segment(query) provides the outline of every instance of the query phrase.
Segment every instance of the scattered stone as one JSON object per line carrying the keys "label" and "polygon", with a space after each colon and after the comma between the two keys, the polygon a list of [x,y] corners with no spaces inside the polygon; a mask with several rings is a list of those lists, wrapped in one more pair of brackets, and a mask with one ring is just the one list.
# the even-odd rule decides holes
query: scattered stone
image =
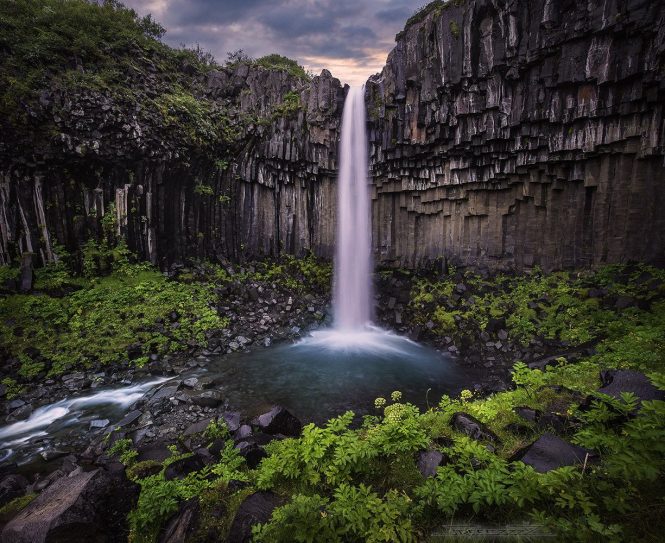
{"label": "scattered stone", "polygon": [[159,543],[185,543],[190,540],[198,525],[200,514],[200,505],[197,498],[193,498],[181,504],[177,513],[168,520],[159,539]]}
{"label": "scattered stone", "polygon": [[620,398],[621,393],[628,392],[633,393],[640,401],[657,400],[665,400],[665,391],[661,391],[652,384],[646,375],[638,371],[630,370],[606,370],[601,373],[601,382],[603,386],[597,391],[616,398]]}
{"label": "scattered stone", "polygon": [[193,403],[196,405],[204,407],[209,407],[213,408],[218,406],[223,403],[223,399],[222,394],[218,392],[213,390],[209,390],[191,398]]}
{"label": "scattered stone", "polygon": [[0,481],[0,507],[14,499],[25,494],[25,491],[28,485],[28,480],[20,474],[10,474],[3,477]]}
{"label": "scattered stone", "polygon": [[226,425],[228,430],[232,433],[237,431],[240,427],[240,413],[236,412],[224,412],[221,416]]}
{"label": "scattered stone", "polygon": [[252,526],[261,523],[266,523],[270,518],[274,509],[283,503],[278,496],[271,492],[256,492],[245,499],[240,505],[235,516],[228,535],[227,543],[249,543],[251,539]]}
{"label": "scattered stone", "polygon": [[417,467],[421,474],[426,478],[436,476],[437,468],[438,467],[446,463],[445,457],[441,452],[434,450],[420,451],[417,456]]}
{"label": "scattered stone", "polygon": [[97,419],[90,421],[90,429],[101,429],[106,427],[109,425],[110,421],[109,419]]}
{"label": "scattered stone", "polygon": [[526,407],[517,407],[513,409],[517,415],[523,419],[529,422],[534,423],[537,421],[540,416],[540,411]]}
{"label": "scattered stone", "polygon": [[239,454],[245,458],[247,465],[250,469],[255,469],[263,458],[267,456],[266,451],[257,442],[248,440],[246,441],[242,441],[236,444],[235,447],[239,452]]}
{"label": "scattered stone", "polygon": [[464,433],[473,439],[478,440],[486,440],[498,443],[500,440],[489,428],[472,416],[466,413],[458,412],[453,415],[452,422],[453,427],[457,430]]}
{"label": "scattered stone", "polygon": [[200,456],[196,455],[192,455],[178,460],[172,463],[165,469],[164,476],[166,480],[182,479],[190,473],[197,471],[206,466]]}
{"label": "scattered stone", "polygon": [[252,435],[252,430],[251,426],[245,424],[239,427],[234,436],[236,441],[244,440],[246,438]]}
{"label": "scattered stone", "polygon": [[134,422],[141,417],[142,413],[140,410],[133,410],[126,414],[119,422],[114,425],[114,427],[121,428],[131,425]]}
{"label": "scattered stone", "polygon": [[302,423],[286,409],[280,406],[276,406],[268,412],[259,416],[256,420],[256,425],[265,433],[274,435],[279,434],[287,436],[299,436],[302,430]]}
{"label": "scattered stone", "polygon": [[197,434],[204,432],[210,423],[212,419],[204,419],[188,426],[183,433],[183,436],[189,436]]}
{"label": "scattered stone", "polygon": [[538,472],[543,473],[560,467],[584,463],[585,459],[590,452],[578,446],[571,444],[556,436],[550,433],[546,433],[533,443],[520,451],[513,456],[512,461],[519,460],[526,464],[531,466]]}
{"label": "scattered stone", "polygon": [[183,386],[192,389],[196,388],[199,384],[199,379],[195,377],[191,377],[184,380],[183,381]]}

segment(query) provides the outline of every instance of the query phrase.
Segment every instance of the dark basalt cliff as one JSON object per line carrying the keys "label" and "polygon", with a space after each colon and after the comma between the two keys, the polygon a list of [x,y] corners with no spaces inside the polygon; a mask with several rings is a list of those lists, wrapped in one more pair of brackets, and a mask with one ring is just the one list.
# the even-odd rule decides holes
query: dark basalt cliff
{"label": "dark basalt cliff", "polygon": [[[637,259],[665,264],[665,142],[665,10],[663,3],[634,0],[453,0],[432,3],[402,31],[382,73],[371,78],[366,86],[373,202],[373,238],[376,261],[387,265],[415,267],[442,257],[454,262],[514,268],[538,265],[548,269]],[[326,71],[310,80],[245,62],[202,72],[181,65],[178,86],[150,60],[138,54],[145,66],[127,84],[135,98],[115,98],[95,88],[65,91],[52,83],[27,110],[31,135],[14,133],[6,121],[0,141],[0,264],[15,261],[22,252],[35,252],[42,263],[54,259],[54,242],[72,251],[111,224],[134,252],[160,266],[194,257],[239,259],[311,251],[331,257],[334,240],[335,184],[339,130],[345,89]]]}
{"label": "dark basalt cliff", "polygon": [[228,258],[275,256],[281,251],[299,254],[310,247],[323,256],[332,254],[334,209],[326,205],[334,200],[338,124],[344,97],[343,88],[327,71],[307,82],[280,71],[242,64],[209,72],[198,91],[225,112],[230,135],[220,146],[224,159],[213,161],[181,146],[181,135],[171,135],[167,126],[162,134],[153,127],[160,121],[147,117],[139,108],[115,103],[103,93],[92,91],[63,95],[55,91],[43,91],[39,111],[32,114],[43,124],[53,124],[52,135],[27,152],[27,142],[4,141],[0,179],[0,263],[8,263],[24,252],[37,253],[43,263],[54,259],[54,241],[74,250],[89,238],[100,234],[104,215],[110,215],[118,234],[143,258],[161,265],[193,257]]}
{"label": "dark basalt cliff", "polygon": [[461,0],[430,5],[428,14],[401,33],[382,73],[369,80],[367,88],[372,163],[374,242],[378,260],[409,266],[444,255],[468,264],[523,267],[538,264],[548,269],[637,259],[665,263],[664,121],[665,89],[665,11],[663,2],[628,0],[593,0],[586,2],[563,0]]}

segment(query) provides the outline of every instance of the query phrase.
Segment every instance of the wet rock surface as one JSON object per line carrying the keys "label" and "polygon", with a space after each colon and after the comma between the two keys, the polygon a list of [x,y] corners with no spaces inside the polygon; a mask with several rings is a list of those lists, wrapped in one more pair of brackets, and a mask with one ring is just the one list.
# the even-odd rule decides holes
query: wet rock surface
{"label": "wet rock surface", "polygon": [[268,522],[273,510],[281,504],[280,498],[271,492],[256,492],[244,500],[239,507],[231,526],[228,538],[228,543],[249,543],[251,540],[251,527],[256,524]]}
{"label": "wet rock surface", "polygon": [[93,471],[63,476],[56,481],[5,526],[0,536],[1,543],[40,543],[48,541],[66,541],[74,543],[86,543],[90,541],[111,542],[126,541],[128,532],[126,524],[126,516],[138,498],[138,486],[131,483],[121,474],[113,475],[103,470],[98,469]]}
{"label": "wet rock surface", "polygon": [[560,467],[578,464],[584,464],[588,454],[591,457],[590,451],[569,443],[558,437],[547,432],[543,436],[527,447],[515,454],[511,460],[519,460],[526,464],[531,466],[538,472],[543,473]]}
{"label": "wet rock surface", "polygon": [[473,439],[477,440],[488,441],[495,443],[499,443],[499,438],[485,425],[469,414],[460,412],[453,415],[451,423],[454,428],[459,431],[464,433]]}
{"label": "wet rock surface", "polygon": [[633,393],[640,401],[655,400],[665,400],[665,392],[658,389],[653,385],[646,375],[638,371],[630,370],[608,370],[602,372],[600,377],[603,386],[597,391],[620,399],[622,393]]}

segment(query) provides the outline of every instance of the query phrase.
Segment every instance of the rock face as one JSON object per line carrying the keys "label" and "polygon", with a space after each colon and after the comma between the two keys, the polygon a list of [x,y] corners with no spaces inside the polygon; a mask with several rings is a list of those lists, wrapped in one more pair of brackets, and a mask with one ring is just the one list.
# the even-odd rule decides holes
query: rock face
{"label": "rock face", "polygon": [[79,474],[72,477],[62,477],[51,485],[12,520],[5,527],[0,537],[1,543],[23,543],[66,542],[70,543],[95,541],[104,542],[127,541],[126,516],[138,497],[138,487],[119,475],[113,476],[99,469],[94,471]]}
{"label": "rock face", "polygon": [[[663,3],[634,0],[468,0],[434,4],[402,31],[382,73],[369,79],[366,88],[370,148],[375,262],[411,268],[442,257],[456,263],[521,268],[537,264],[548,269],[636,259],[665,265],[664,126],[665,9]],[[239,259],[311,251],[325,257],[333,256],[338,138],[345,88],[326,70],[308,82],[286,72],[243,64],[211,70],[196,90],[228,113],[235,139],[219,161],[197,157],[160,132],[160,119],[142,124],[142,113],[90,91],[64,96],[45,89],[34,119],[46,119],[57,135],[45,143],[19,148],[0,140],[0,264],[17,261],[22,253],[35,253],[35,265],[56,260],[55,241],[72,251],[110,227],[141,257],[161,266],[194,257]],[[299,100],[296,108],[285,107],[295,95]]]}
{"label": "rock face", "polygon": [[595,0],[586,3],[563,0],[467,0],[436,7],[401,33],[382,73],[370,79],[366,88],[370,133],[373,192],[373,237],[377,260],[410,267],[442,256],[468,264],[523,267],[538,264],[547,269],[633,259],[665,263],[665,216],[662,212],[665,196],[660,184],[665,175],[663,128],[665,28],[665,10],[662,2]]}
{"label": "rock face", "polygon": [[[145,121],[136,111],[91,92],[62,96],[55,92],[43,101],[39,117],[57,128],[61,135],[41,147],[19,148],[0,144],[0,265],[17,260],[22,253],[36,253],[36,265],[56,260],[55,242],[72,250],[103,233],[103,216],[118,236],[125,239],[130,249],[152,263],[163,265],[193,257],[225,257],[230,258],[275,256],[283,252],[300,254],[310,249],[323,256],[332,256],[338,130],[345,89],[327,71],[307,82],[283,71],[242,64],[211,71],[203,85],[205,98],[215,102],[228,113],[235,130],[234,140],[224,151],[227,161],[203,160],[170,143],[166,126],[162,141],[155,132],[160,120]],[[296,107],[284,108],[287,98],[296,96]]]}

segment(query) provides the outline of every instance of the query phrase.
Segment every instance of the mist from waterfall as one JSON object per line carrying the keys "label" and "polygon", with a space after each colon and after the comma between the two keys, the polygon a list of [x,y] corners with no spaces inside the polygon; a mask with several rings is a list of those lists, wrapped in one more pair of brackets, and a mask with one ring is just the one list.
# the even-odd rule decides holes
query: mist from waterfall
{"label": "mist from waterfall", "polygon": [[344,106],[340,147],[340,165],[338,183],[337,229],[334,294],[334,325],[337,330],[345,332],[357,332],[362,330],[370,323],[372,291],[371,284],[371,230],[369,201],[367,141],[364,95],[364,87],[354,87],[349,90]]}

